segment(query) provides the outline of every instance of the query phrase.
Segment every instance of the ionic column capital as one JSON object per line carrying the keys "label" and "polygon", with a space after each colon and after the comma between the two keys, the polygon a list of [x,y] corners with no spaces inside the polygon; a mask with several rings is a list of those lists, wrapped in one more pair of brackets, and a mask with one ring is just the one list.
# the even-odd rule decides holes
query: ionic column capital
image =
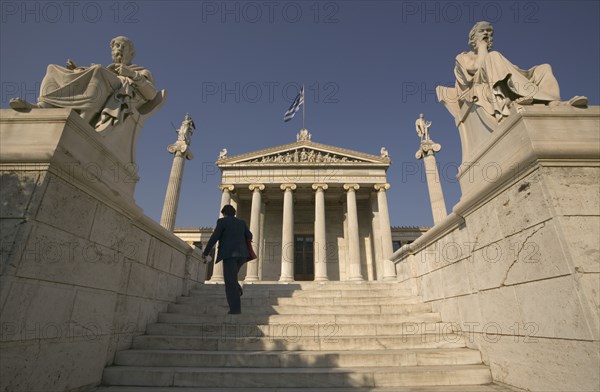
{"label": "ionic column capital", "polygon": [[250,184],[249,186],[249,190],[252,191],[258,190],[259,191],[263,191],[265,189],[265,185],[263,184]]}
{"label": "ionic column capital", "polygon": [[390,189],[391,187],[392,186],[388,183],[381,183],[379,184],[375,184],[374,186],[375,190],[379,191],[380,192],[384,192]]}
{"label": "ionic column capital", "polygon": [[223,192],[226,190],[230,192],[232,192],[235,188],[235,186],[231,184],[220,184],[219,186],[219,190]]}
{"label": "ionic column capital", "polygon": [[415,155],[416,159],[422,159],[427,156],[433,155],[441,150],[441,145],[430,140],[429,140],[421,142],[419,150],[417,151]]}
{"label": "ionic column capital", "polygon": [[319,189],[323,190],[323,191],[328,189],[328,184],[324,183],[314,183],[316,184],[312,184],[312,189],[316,191],[320,190]]}
{"label": "ionic column capital", "polygon": [[293,191],[296,190],[297,186],[296,184],[290,183],[285,183],[280,185],[281,190],[285,191],[289,189],[289,190]]}
{"label": "ionic column capital", "polygon": [[346,191],[355,191],[359,189],[360,188],[359,184],[355,184],[355,183],[353,184],[344,184],[343,187]]}
{"label": "ionic column capital", "polygon": [[167,151],[171,154],[180,154],[184,157],[189,160],[193,159],[193,155],[190,149],[189,150],[189,145],[183,142],[179,141],[173,144],[172,144],[167,147]]}

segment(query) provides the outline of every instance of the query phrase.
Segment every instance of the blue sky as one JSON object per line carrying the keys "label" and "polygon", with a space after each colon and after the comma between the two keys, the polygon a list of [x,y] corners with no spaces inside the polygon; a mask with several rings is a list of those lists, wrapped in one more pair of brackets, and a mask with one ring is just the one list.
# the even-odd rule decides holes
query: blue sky
{"label": "blue sky", "polygon": [[147,215],[159,221],[172,160],[165,148],[177,139],[171,123],[178,127],[187,111],[198,126],[191,140],[194,159],[186,163],[176,227],[214,226],[220,201],[219,174],[214,163],[221,148],[227,147],[230,156],[292,142],[301,126],[300,116],[285,124],[282,117],[301,83],[306,84],[306,126],[313,135],[313,141],[378,155],[382,145],[388,149],[393,162],[388,172],[390,216],[393,226],[432,225],[432,218],[422,164],[413,157],[420,142],[413,125],[420,112],[433,122],[430,133],[443,149],[437,156],[448,210],[460,199],[460,189],[454,175],[461,158],[459,135],[450,114],[435,100],[435,85],[453,85],[454,56],[467,49],[467,35],[474,22],[487,19],[495,28],[494,47],[522,69],[549,62],[560,85],[563,99],[586,94],[593,105],[599,104],[600,34],[600,1],[301,1],[79,1],[75,2],[1,1],[0,48],[1,107],[7,108],[9,99],[17,95],[34,101],[47,64],[64,64],[69,57],[80,65],[111,63],[108,41],[119,34],[132,38],[138,51],[134,62],[151,69],[159,88],[168,90],[168,101],[161,111],[148,120],[140,136],[137,151],[140,180],[134,197]]}

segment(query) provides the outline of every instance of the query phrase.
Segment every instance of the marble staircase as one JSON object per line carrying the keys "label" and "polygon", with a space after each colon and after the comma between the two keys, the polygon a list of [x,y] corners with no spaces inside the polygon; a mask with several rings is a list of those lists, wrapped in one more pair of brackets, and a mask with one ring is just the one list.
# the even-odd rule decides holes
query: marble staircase
{"label": "marble staircase", "polygon": [[262,282],[243,286],[242,315],[228,315],[223,285],[206,284],[170,305],[167,313],[160,314],[157,323],[149,325],[145,335],[134,338],[131,350],[117,352],[114,365],[105,369],[98,392],[221,391],[296,391],[447,391],[480,392],[509,390],[493,384],[489,368],[483,365],[479,351],[466,348],[465,339],[451,324],[442,322],[439,315],[417,297],[399,289],[397,283],[303,282],[284,284]]}

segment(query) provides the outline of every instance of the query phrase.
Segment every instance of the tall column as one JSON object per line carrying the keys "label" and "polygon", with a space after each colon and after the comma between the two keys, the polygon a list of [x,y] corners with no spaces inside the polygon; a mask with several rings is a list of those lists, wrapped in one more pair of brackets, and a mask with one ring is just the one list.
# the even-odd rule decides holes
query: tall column
{"label": "tall column", "polygon": [[[433,216],[433,225],[440,223],[447,216],[446,205],[444,201],[444,194],[442,191],[442,185],[440,182],[440,177],[438,172],[434,154],[435,150],[434,149],[436,145],[434,144],[433,147],[421,145],[421,149],[426,152],[422,162],[425,164],[425,175],[427,178],[427,186],[429,189],[429,199],[431,202],[431,212]],[[438,143],[437,146],[440,146],[437,151],[441,150],[441,147]]]}
{"label": "tall column", "polygon": [[[231,200],[231,192],[235,189],[234,185],[226,184],[221,184],[218,188],[222,191],[221,204],[220,210],[226,205],[230,204]],[[223,267],[222,261],[221,263],[213,263],[213,273],[210,281],[219,283],[224,282]],[[218,242],[215,246],[215,250],[218,246]],[[218,217],[222,217],[221,213]],[[215,260],[216,258],[216,252],[215,254]]]}
{"label": "tall column", "polygon": [[360,281],[364,280],[361,273],[360,254],[359,231],[356,196],[356,192],[359,188],[359,184],[344,184],[344,188],[347,192],[347,208],[348,230],[348,257],[349,267],[348,280],[353,281]]}
{"label": "tall column", "polygon": [[185,160],[190,160],[194,157],[189,147],[191,143],[191,137],[192,129],[196,127],[188,113],[183,121],[181,126],[178,131],[178,139],[175,143],[168,146],[167,151],[172,154],[174,154],[174,158],[166,193],[160,223],[161,226],[172,232],[174,228],[184,168]]}
{"label": "tall column", "polygon": [[444,199],[434,154],[441,150],[441,145],[434,142],[430,137],[428,130],[432,122],[426,122],[422,113],[416,123],[417,132],[421,138],[420,148],[415,155],[417,159],[423,159],[424,163],[431,205],[434,224],[437,224],[447,216],[447,212]]}
{"label": "tall column", "polygon": [[327,253],[326,230],[325,202],[324,191],[328,189],[328,185],[323,183],[312,184],[312,188],[316,191],[315,196],[315,219],[314,230],[315,240],[314,245],[315,281],[329,281],[327,273]]}
{"label": "tall column", "polygon": [[261,256],[259,251],[260,245],[260,222],[262,202],[262,198],[261,191],[265,190],[265,185],[261,184],[252,184],[248,187],[252,192],[251,218],[250,219],[250,230],[253,235],[253,247],[254,251],[257,256],[257,259],[247,262],[247,271],[245,281],[251,282],[259,280],[258,271],[258,263]]}
{"label": "tall column", "polygon": [[284,191],[283,210],[282,235],[281,266],[281,271],[280,282],[290,282],[294,281],[294,225],[293,202],[293,192],[296,188],[296,184],[283,184],[279,187]]}
{"label": "tall column", "polygon": [[375,184],[374,187],[377,192],[377,198],[382,248],[383,266],[383,281],[392,281],[396,279],[395,264],[390,260],[393,253],[393,249],[391,227],[390,223],[388,205],[386,191],[390,188],[390,184],[386,183],[381,184]]}

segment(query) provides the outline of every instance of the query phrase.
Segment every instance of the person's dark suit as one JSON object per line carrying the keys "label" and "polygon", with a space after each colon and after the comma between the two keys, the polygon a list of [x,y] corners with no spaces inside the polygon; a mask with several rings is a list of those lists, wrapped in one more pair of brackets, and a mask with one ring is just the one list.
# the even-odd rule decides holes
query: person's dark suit
{"label": "person's dark suit", "polygon": [[217,221],[216,227],[205,248],[203,253],[206,257],[218,240],[219,244],[215,264],[223,260],[223,266],[225,286],[227,300],[230,308],[230,313],[241,313],[241,302],[240,300],[241,288],[238,283],[237,278],[239,270],[247,260],[248,254],[246,239],[252,239],[252,234],[249,230],[245,222],[233,216],[225,216]]}

